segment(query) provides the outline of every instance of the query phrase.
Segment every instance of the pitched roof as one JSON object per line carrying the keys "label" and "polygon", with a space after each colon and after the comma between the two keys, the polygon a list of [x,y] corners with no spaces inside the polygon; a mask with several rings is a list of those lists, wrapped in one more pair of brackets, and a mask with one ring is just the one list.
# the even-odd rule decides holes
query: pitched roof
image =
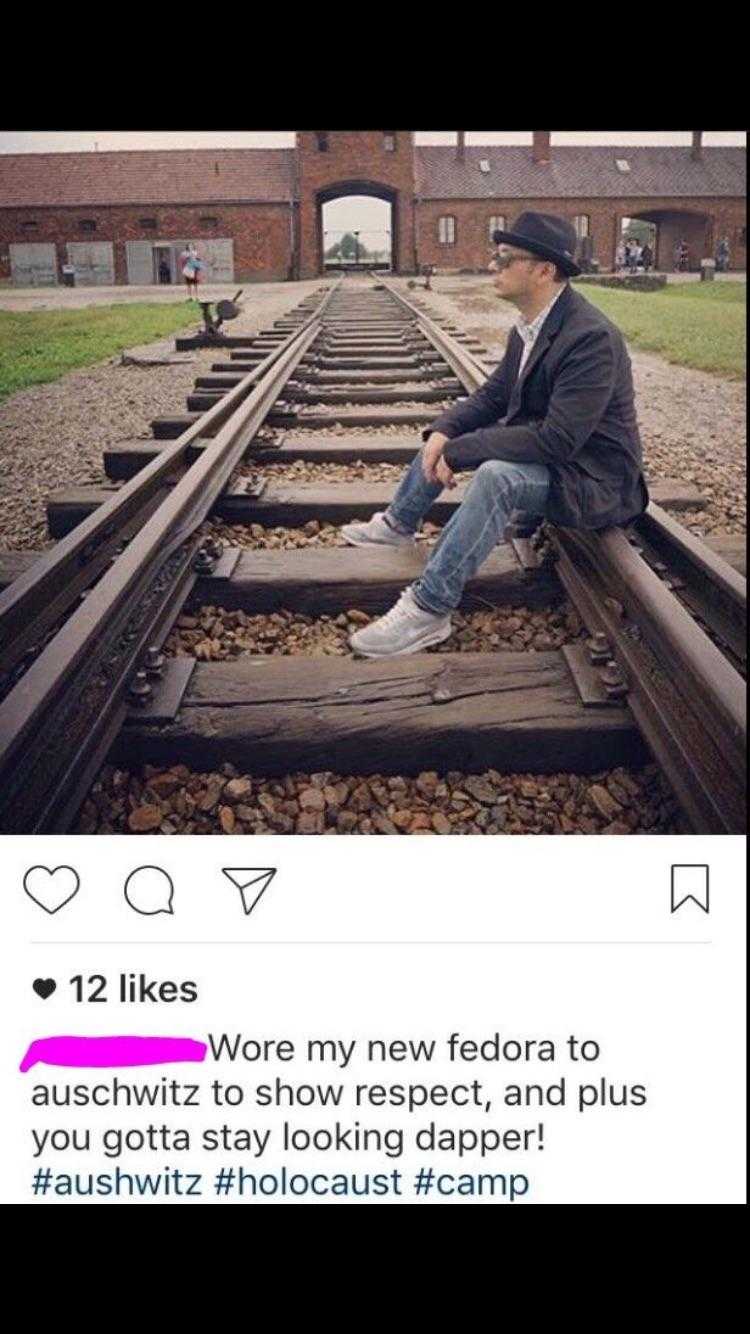
{"label": "pitched roof", "polygon": [[[463,160],[458,160],[454,146],[421,146],[415,148],[416,195],[429,199],[488,199],[590,197],[733,197],[745,195],[746,155],[744,148],[704,148],[701,160],[694,161],[687,147],[615,147],[555,146],[553,141],[550,163],[539,166],[532,161],[531,146],[467,146]],[[227,202],[286,202],[297,197],[295,150],[251,148],[0,155],[0,207],[203,204]],[[616,167],[617,158],[628,160],[631,171],[623,173]],[[489,173],[479,170],[481,160],[489,162]]]}
{"label": "pitched roof", "polygon": [[287,201],[295,196],[295,149],[204,149],[196,150],[174,150],[0,155],[0,207],[83,206],[122,204],[154,205],[261,201],[266,202]]}
{"label": "pitched roof", "polygon": [[[555,146],[553,139],[549,164],[533,163],[531,146],[467,146],[463,160],[457,158],[455,146],[420,146],[415,149],[416,195],[428,199],[478,199],[595,197],[670,197],[745,196],[746,154],[744,147],[704,148],[701,159],[695,162],[688,147]],[[616,165],[617,158],[628,160],[630,172],[621,172]],[[490,162],[489,173],[479,169],[481,159]]]}

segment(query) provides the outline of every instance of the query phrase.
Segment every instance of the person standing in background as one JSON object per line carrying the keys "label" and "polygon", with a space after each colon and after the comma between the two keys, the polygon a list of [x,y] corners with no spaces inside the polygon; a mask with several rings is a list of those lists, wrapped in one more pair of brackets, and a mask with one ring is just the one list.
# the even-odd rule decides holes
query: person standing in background
{"label": "person standing in background", "polygon": [[717,272],[727,272],[729,267],[730,257],[730,251],[728,238],[724,237],[719,242],[715,254]]}
{"label": "person standing in background", "polygon": [[191,242],[181,254],[182,272],[185,279],[188,292],[188,300],[197,299],[198,277],[199,270],[202,266],[195,245]]}

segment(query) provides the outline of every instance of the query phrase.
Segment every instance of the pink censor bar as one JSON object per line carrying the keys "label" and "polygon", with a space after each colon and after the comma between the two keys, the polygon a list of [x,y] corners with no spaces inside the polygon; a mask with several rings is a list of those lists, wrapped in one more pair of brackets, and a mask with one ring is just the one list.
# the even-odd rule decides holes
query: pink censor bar
{"label": "pink censor bar", "polygon": [[93,1037],[59,1036],[39,1039],[31,1043],[20,1066],[20,1071],[25,1073],[38,1063],[68,1067],[91,1068],[141,1066],[180,1062],[204,1062],[208,1044],[187,1038],[123,1036],[113,1037]]}

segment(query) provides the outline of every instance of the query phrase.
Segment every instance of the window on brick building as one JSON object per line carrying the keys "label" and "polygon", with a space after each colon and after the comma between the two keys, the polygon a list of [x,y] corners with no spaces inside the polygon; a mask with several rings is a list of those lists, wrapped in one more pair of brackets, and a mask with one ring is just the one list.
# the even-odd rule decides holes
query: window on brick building
{"label": "window on brick building", "polygon": [[739,230],[738,238],[741,245],[746,246],[746,227],[744,227]]}
{"label": "window on brick building", "polygon": [[318,152],[328,152],[329,146],[329,137],[328,132],[315,132],[317,143]]}
{"label": "window on brick building", "polygon": [[456,236],[456,220],[453,215],[441,216],[438,220],[438,239],[440,244],[455,244]]}
{"label": "window on brick building", "polygon": [[215,227],[219,225],[219,219],[214,216],[210,216],[206,215],[199,218],[199,221],[202,226],[211,227]]}
{"label": "window on brick building", "polygon": [[154,217],[143,217],[138,220],[139,226],[144,230],[156,230],[157,226],[157,219]]}
{"label": "window on brick building", "polygon": [[96,221],[92,219],[80,219],[78,223],[78,227],[80,231],[90,233],[95,231],[97,227]]}
{"label": "window on brick building", "polygon": [[21,227],[22,232],[29,232],[37,229],[39,224],[36,220],[27,220],[22,222]]}
{"label": "window on brick building", "polygon": [[590,228],[590,219],[589,215],[576,215],[573,219],[573,223],[578,239],[583,239],[589,236]]}
{"label": "window on brick building", "polygon": [[494,215],[489,218],[488,229],[489,240],[493,242],[493,233],[497,230],[506,231],[506,219],[504,215]]}
{"label": "window on brick building", "polygon": [[383,147],[385,152],[396,152],[396,133],[391,131],[387,131],[383,133]]}

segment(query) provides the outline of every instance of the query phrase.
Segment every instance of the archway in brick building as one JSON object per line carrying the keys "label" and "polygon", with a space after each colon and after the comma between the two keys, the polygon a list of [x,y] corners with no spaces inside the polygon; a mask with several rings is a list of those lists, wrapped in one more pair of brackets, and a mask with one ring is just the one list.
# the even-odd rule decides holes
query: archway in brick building
{"label": "archway in brick building", "polygon": [[326,271],[361,269],[376,269],[387,270],[391,268],[392,229],[391,206],[387,201],[372,197],[348,195],[322,204],[323,265]]}
{"label": "archway in brick building", "polygon": [[663,273],[675,270],[675,251],[682,239],[686,241],[688,249],[688,267],[690,271],[700,271],[701,258],[714,256],[713,219],[710,215],[690,210],[663,210],[655,209],[632,214],[631,219],[644,221],[655,225],[655,268]]}
{"label": "archway in brick building", "polygon": [[[388,267],[398,272],[398,249],[397,216],[398,191],[376,182],[361,180],[346,180],[326,187],[316,193],[316,247],[318,272],[322,273],[336,266],[334,256],[330,254],[336,243],[339,232],[361,232],[354,255],[347,254],[341,257],[343,267],[365,266],[357,263],[370,255],[379,255],[378,259],[373,261],[372,267]],[[324,211],[327,204],[349,198],[353,201],[359,197],[383,201],[387,206],[387,212],[377,220],[380,225],[370,227],[341,229],[337,227],[329,229],[330,235],[326,235],[324,223]],[[326,263],[326,249],[330,253]]]}

